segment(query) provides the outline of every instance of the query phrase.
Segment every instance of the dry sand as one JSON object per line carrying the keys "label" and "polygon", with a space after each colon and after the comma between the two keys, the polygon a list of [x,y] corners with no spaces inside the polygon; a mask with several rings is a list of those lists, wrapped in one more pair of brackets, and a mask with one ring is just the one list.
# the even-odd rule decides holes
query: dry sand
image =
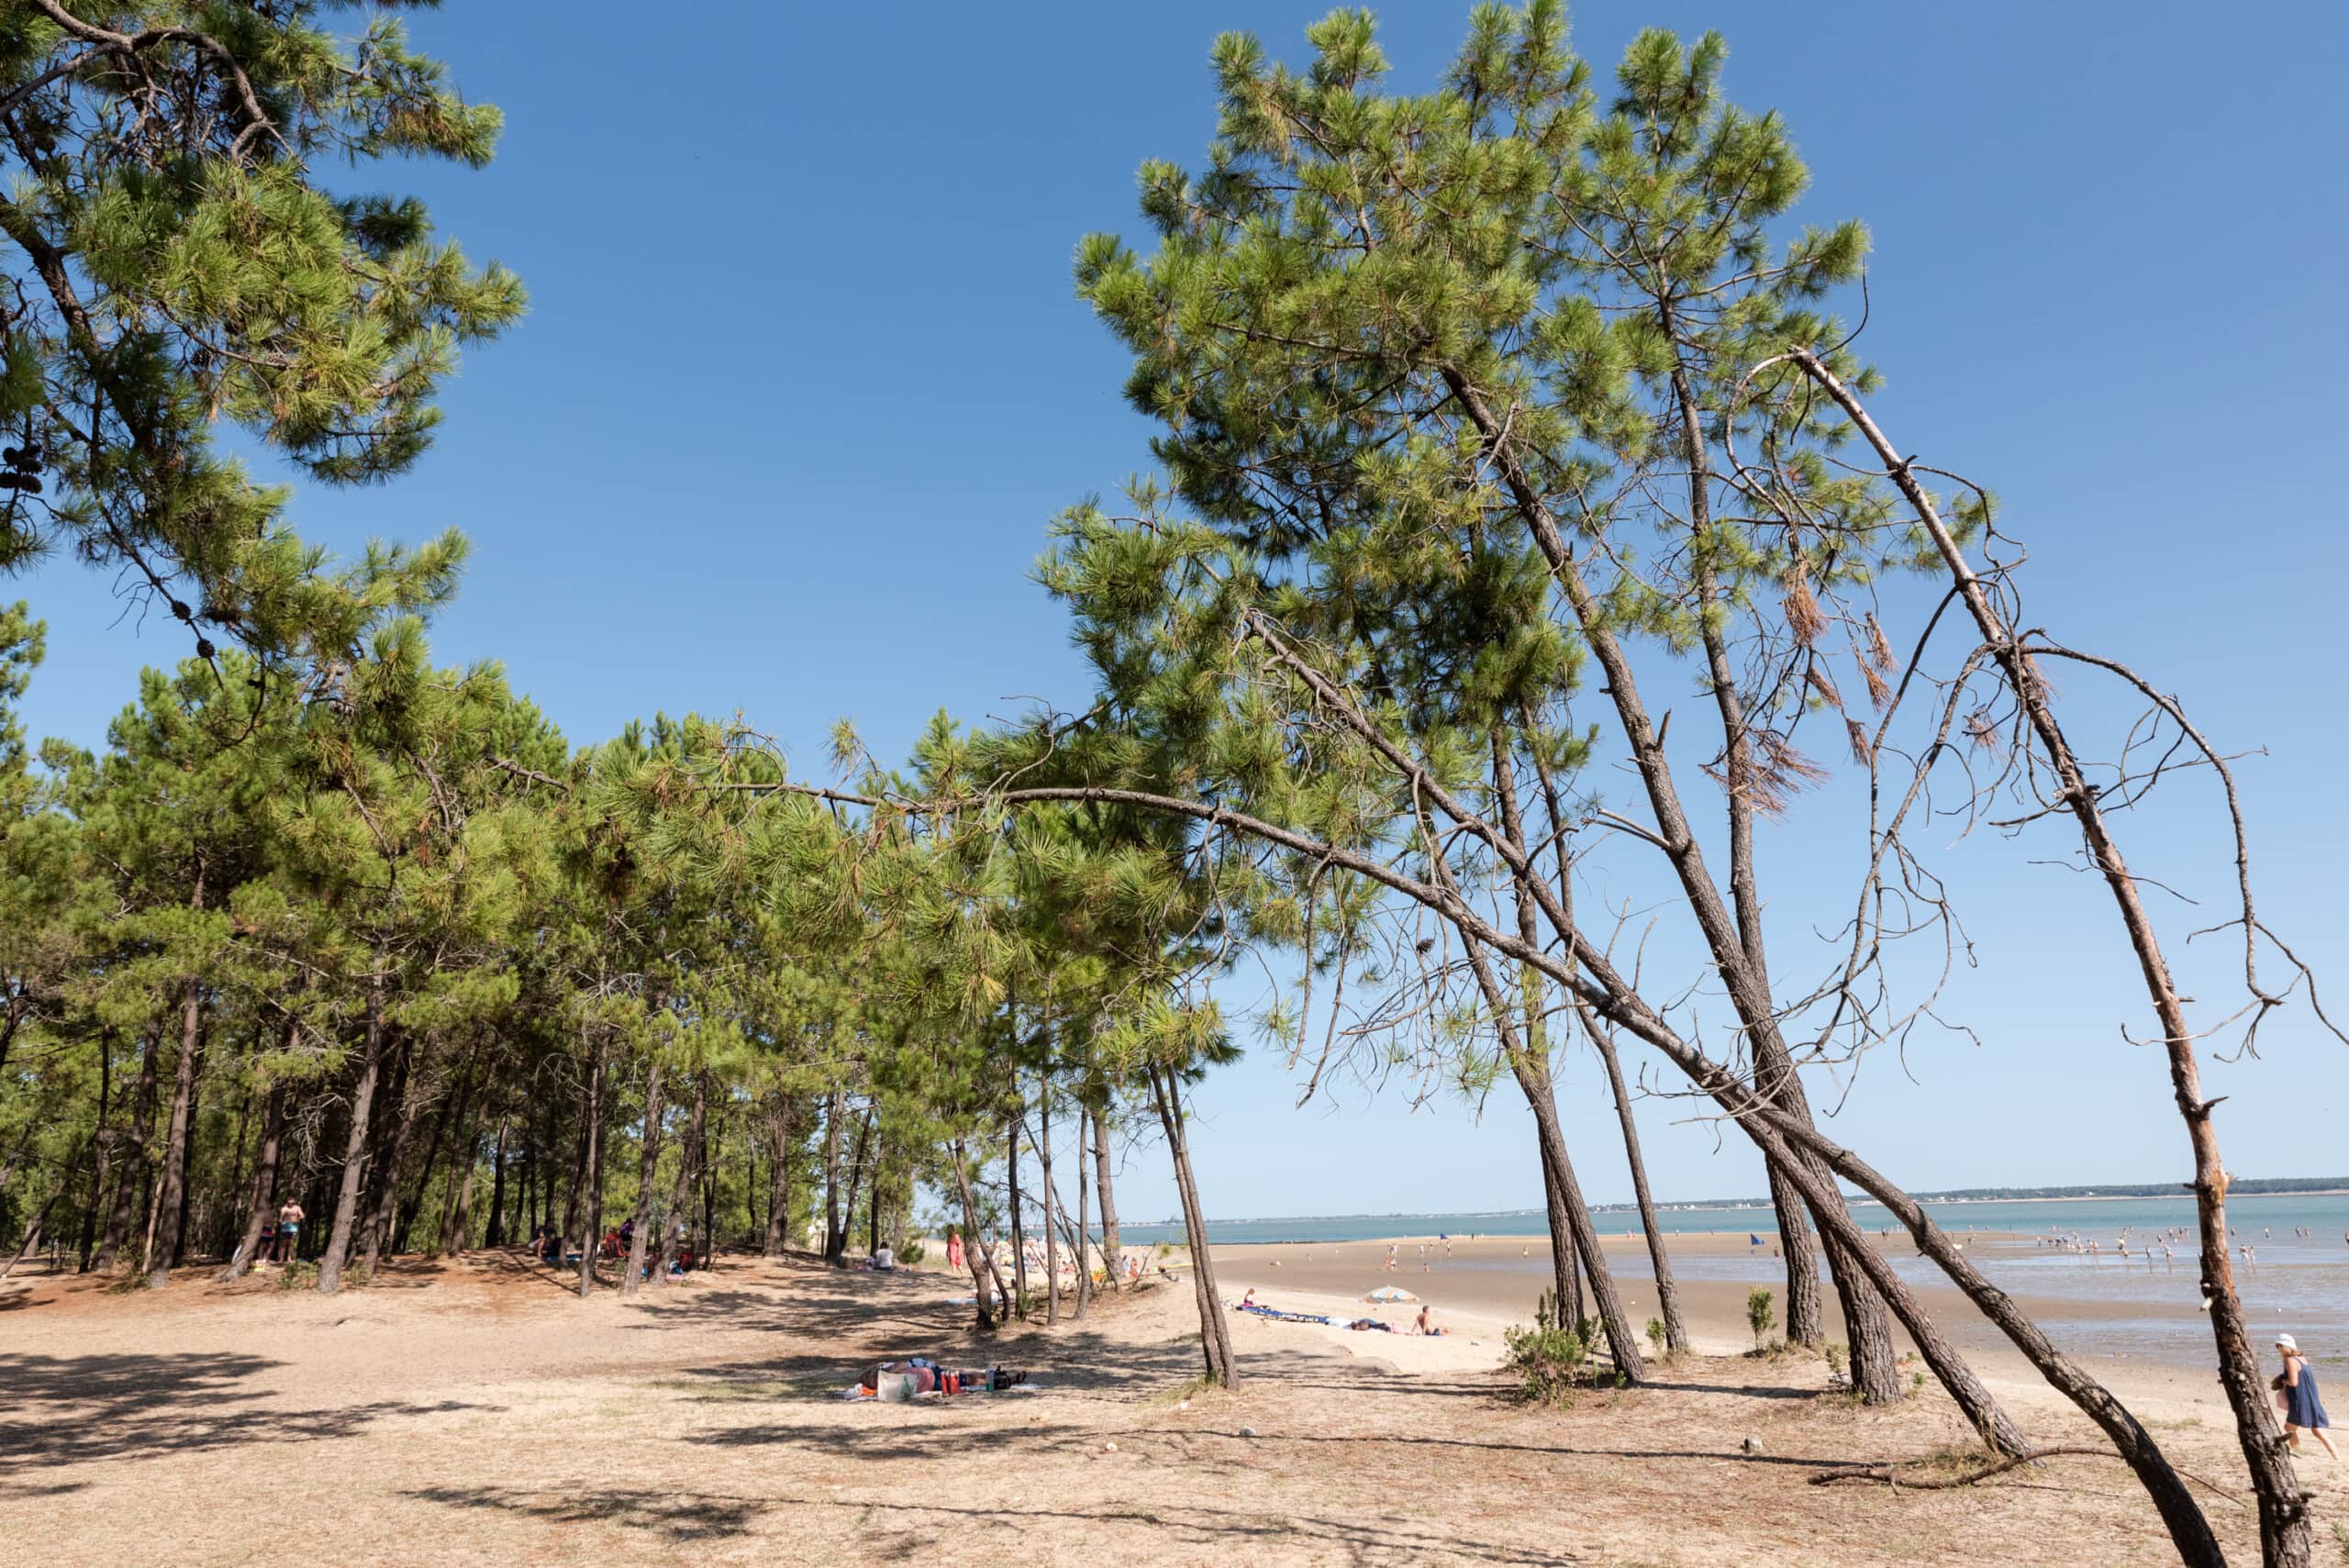
{"label": "dry sand", "polygon": [[[1246,1379],[1236,1392],[1198,1391],[1191,1290],[1162,1286],[1107,1304],[1088,1319],[972,1342],[942,1276],[842,1274],[803,1261],[729,1260],[685,1286],[578,1303],[540,1270],[485,1253],[390,1268],[377,1283],[330,1299],[255,1284],[227,1291],[191,1270],[162,1293],[110,1293],[85,1280],[38,1278],[0,1288],[0,1538],[15,1559],[59,1568],[155,1558],[175,1564],[880,1563],[940,1556],[963,1565],[1141,1557],[1155,1563],[2040,1564],[2049,1568],[2173,1561],[2151,1512],[2117,1462],[2065,1459],[1961,1493],[1809,1484],[1832,1462],[1925,1455],[1965,1441],[1962,1423],[1936,1390],[1885,1411],[1823,1392],[1825,1368],[1810,1359],[1698,1358],[1662,1371],[1653,1387],[1586,1394],[1564,1411],[1509,1399],[1479,1320],[1448,1340],[1352,1335],[1244,1319],[1234,1332]],[[926,1406],[850,1405],[830,1396],[871,1359],[916,1351],[1033,1367],[1041,1391]],[[2153,1389],[2140,1405],[2179,1462],[2235,1491],[2241,1470],[2216,1409]],[[2084,1440],[2093,1433],[2051,1396],[2014,1381],[2005,1392],[2041,1440]],[[2213,1495],[2209,1507],[2232,1553],[2256,1560],[2249,1512]]]}

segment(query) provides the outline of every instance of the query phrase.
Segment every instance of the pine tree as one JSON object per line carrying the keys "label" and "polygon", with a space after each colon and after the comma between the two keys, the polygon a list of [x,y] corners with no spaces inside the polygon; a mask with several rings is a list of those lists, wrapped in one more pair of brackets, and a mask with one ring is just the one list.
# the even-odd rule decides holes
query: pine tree
{"label": "pine tree", "polygon": [[0,17],[0,223],[14,306],[0,324],[0,568],[61,543],[189,625],[199,654],[221,633],[270,651],[300,641],[316,560],[280,521],[285,493],[252,484],[217,437],[224,419],[328,484],[371,483],[401,472],[425,449],[439,416],[432,399],[463,344],[490,337],[520,315],[521,288],[501,267],[476,268],[434,235],[424,206],[411,196],[337,195],[313,168],[405,156],[486,163],[501,125],[496,110],[462,102],[440,64],[410,50],[396,17],[375,17],[347,39],[326,30],[333,3],[69,6],[61,0],[28,0]]}

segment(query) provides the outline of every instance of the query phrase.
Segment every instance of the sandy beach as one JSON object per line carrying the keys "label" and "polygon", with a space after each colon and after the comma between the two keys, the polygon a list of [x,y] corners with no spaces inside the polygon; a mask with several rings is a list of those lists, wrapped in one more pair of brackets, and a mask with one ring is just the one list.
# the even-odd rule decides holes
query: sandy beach
{"label": "sandy beach", "polygon": [[[2124,1470],[2110,1461],[2068,1458],[1957,1493],[1814,1483],[1837,1465],[1963,1452],[1970,1435],[1937,1388],[1881,1410],[1833,1395],[1817,1359],[1700,1355],[1658,1369],[1647,1387],[1588,1391],[1564,1409],[1522,1405],[1494,1369],[1503,1310],[1469,1294],[1463,1268],[1431,1293],[1453,1336],[1426,1340],[1238,1319],[1239,1388],[1201,1389],[1191,1289],[1165,1282],[1102,1301],[1087,1318],[974,1338],[945,1275],[832,1272],[808,1260],[727,1259],[683,1286],[582,1301],[511,1253],[392,1263],[373,1284],[332,1298],[184,1271],[165,1292],[109,1292],[95,1279],[39,1276],[0,1286],[0,1539],[36,1543],[43,1568],[109,1568],[169,1539],[174,1568],[265,1565],[886,1563],[945,1553],[961,1564],[1029,1564],[1110,1555],[1173,1564],[1802,1564],[1822,1568],[2008,1562],[2075,1568],[2175,1561]],[[914,1406],[842,1402],[837,1393],[875,1359],[911,1353],[1031,1370],[1037,1392]],[[2153,1377],[2115,1379],[2179,1462],[2230,1492],[2241,1484],[2231,1429],[2213,1401]],[[2043,1387],[1984,1358],[1984,1372],[2037,1441],[2093,1441],[2094,1429]],[[1261,1285],[1302,1307],[1346,1300],[1308,1286],[1304,1262],[1264,1258]],[[2213,1491],[2205,1499],[2230,1552],[2255,1558],[2250,1514]],[[1357,1260],[1315,1258],[1316,1282],[1351,1290]],[[1233,1299],[1252,1276],[1231,1261]],[[1708,1346],[1725,1331],[1706,1305]],[[2320,1539],[2335,1512],[2319,1495]]]}

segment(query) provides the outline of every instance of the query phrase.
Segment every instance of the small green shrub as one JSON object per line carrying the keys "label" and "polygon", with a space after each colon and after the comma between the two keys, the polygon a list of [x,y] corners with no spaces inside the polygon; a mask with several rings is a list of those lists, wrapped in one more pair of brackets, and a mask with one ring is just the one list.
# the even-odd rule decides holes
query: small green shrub
{"label": "small green shrub", "polygon": [[898,1262],[905,1266],[916,1266],[922,1262],[926,1255],[926,1245],[918,1239],[907,1241],[897,1252]]}
{"label": "small green shrub", "polygon": [[1666,1326],[1660,1318],[1651,1318],[1645,1325],[1645,1334],[1654,1353],[1659,1356],[1664,1353],[1667,1337]]}
{"label": "small green shrub", "polygon": [[317,1269],[315,1263],[295,1260],[287,1262],[280,1272],[276,1284],[277,1290],[288,1292],[314,1288],[317,1281]]}
{"label": "small green shrub", "polygon": [[1587,1379],[1589,1357],[1588,1340],[1574,1331],[1548,1326],[1527,1328],[1512,1326],[1505,1330],[1506,1365],[1519,1379],[1522,1396],[1531,1402],[1554,1407],[1571,1403],[1575,1390]]}
{"label": "small green shrub", "polygon": [[1848,1383],[1848,1352],[1846,1347],[1838,1343],[1829,1343],[1824,1348],[1824,1353],[1832,1382],[1839,1385]]}
{"label": "small green shrub", "polygon": [[1747,1303],[1747,1318],[1758,1350],[1764,1348],[1765,1338],[1776,1324],[1773,1294],[1768,1288],[1757,1287],[1749,1293]]}

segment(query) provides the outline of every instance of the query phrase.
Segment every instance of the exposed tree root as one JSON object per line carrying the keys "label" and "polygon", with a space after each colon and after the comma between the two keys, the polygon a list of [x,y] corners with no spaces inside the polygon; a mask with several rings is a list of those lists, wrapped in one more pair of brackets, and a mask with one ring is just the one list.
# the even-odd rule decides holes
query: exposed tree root
{"label": "exposed tree root", "polygon": [[[1841,1466],[1809,1477],[1810,1485],[1823,1485],[1845,1481],[1863,1481],[1917,1490],[1949,1490],[1975,1485],[2026,1464],[2058,1457],[2094,1457],[2120,1461],[2122,1457],[2107,1448],[2094,1445],[2061,1445],[2041,1448],[2030,1453],[2008,1456],[1982,1462],[1971,1470],[1954,1475],[1902,1475],[1898,1462]],[[2246,1499],[2191,1472],[2179,1469],[2176,1473],[2228,1501],[2247,1506]]]}

